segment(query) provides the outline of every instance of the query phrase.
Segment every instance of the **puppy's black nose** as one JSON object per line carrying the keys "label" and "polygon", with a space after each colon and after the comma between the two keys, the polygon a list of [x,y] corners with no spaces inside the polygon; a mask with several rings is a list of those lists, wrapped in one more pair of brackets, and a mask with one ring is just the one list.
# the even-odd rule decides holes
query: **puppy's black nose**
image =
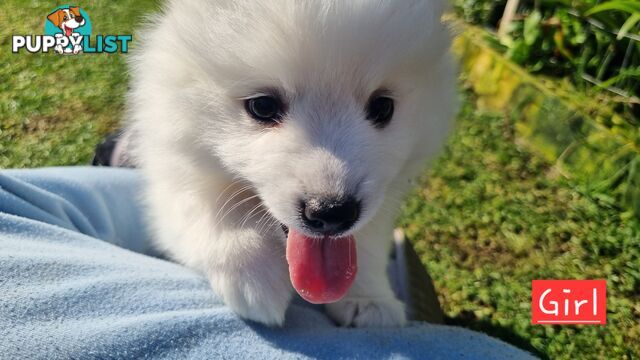
{"label": "puppy's black nose", "polygon": [[73,18],[79,23],[81,23],[83,20],[83,16],[81,15],[77,15]]}
{"label": "puppy's black nose", "polygon": [[336,234],[348,230],[358,220],[360,212],[360,204],[354,197],[348,197],[340,200],[322,199],[310,199],[302,203],[301,208],[301,215],[305,224],[310,230],[329,235]]}

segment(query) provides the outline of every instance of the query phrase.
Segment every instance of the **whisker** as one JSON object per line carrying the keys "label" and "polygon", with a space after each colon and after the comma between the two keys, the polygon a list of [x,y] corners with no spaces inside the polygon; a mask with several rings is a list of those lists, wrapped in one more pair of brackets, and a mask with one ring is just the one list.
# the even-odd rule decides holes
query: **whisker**
{"label": "whisker", "polygon": [[260,203],[256,205],[241,219],[241,224],[239,228],[242,229],[246,224],[246,223],[251,217],[254,212],[259,209],[263,206],[262,203]]}
{"label": "whisker", "polygon": [[231,201],[237,196],[244,192],[249,190],[252,187],[249,185],[245,185],[231,195],[219,209],[214,217],[215,220],[217,220],[220,214]]}
{"label": "whisker", "polygon": [[217,222],[215,226],[217,227],[226,217],[227,216],[240,206],[244,204],[253,199],[258,198],[258,195],[253,195],[238,202],[233,205]]}

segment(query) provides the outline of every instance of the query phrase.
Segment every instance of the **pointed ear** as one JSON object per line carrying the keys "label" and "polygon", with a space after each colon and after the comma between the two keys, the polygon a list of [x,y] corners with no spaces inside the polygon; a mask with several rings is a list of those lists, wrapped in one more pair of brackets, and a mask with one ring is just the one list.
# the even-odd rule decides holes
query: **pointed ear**
{"label": "pointed ear", "polygon": [[53,23],[56,27],[60,27],[61,24],[63,20],[63,14],[64,14],[63,10],[60,9],[48,15],[47,19]]}

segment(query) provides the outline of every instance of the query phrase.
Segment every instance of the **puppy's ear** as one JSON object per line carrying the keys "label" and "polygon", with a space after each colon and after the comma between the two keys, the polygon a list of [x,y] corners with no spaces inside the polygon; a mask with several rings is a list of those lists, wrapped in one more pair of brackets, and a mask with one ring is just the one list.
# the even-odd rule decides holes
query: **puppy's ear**
{"label": "puppy's ear", "polygon": [[79,16],[81,15],[80,10],[81,9],[77,6],[73,7],[69,7],[69,11],[75,15],[75,16]]}
{"label": "puppy's ear", "polygon": [[57,27],[58,27],[62,24],[64,15],[64,11],[61,9],[58,10],[48,15],[47,18],[50,21]]}

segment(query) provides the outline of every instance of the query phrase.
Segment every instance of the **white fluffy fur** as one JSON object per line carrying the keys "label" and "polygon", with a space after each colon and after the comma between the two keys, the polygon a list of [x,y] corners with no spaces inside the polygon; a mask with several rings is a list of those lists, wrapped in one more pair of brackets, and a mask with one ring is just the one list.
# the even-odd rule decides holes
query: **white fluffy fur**
{"label": "white fluffy fur", "polygon": [[[173,0],[146,31],[143,44],[132,62],[132,86],[129,103],[135,157],[147,181],[145,195],[157,244],[178,261],[207,273],[212,286],[232,309],[245,318],[272,325],[282,324],[293,291],[285,258],[286,238],[279,223],[301,230],[297,207],[302,194],[336,195],[354,193],[363,203],[362,215],[352,230],[357,242],[359,269],[355,283],[343,300],[327,306],[329,314],[344,326],[397,326],[406,323],[403,304],[394,297],[385,271],[398,204],[427,159],[439,150],[448,131],[454,104],[454,72],[448,49],[450,38],[440,19],[445,2],[441,0],[185,0]],[[280,89],[290,106],[281,126],[266,129],[246,114],[242,101],[266,88]],[[388,127],[376,130],[365,117],[365,104],[370,95],[379,88],[389,89],[395,100],[395,113]]]}

